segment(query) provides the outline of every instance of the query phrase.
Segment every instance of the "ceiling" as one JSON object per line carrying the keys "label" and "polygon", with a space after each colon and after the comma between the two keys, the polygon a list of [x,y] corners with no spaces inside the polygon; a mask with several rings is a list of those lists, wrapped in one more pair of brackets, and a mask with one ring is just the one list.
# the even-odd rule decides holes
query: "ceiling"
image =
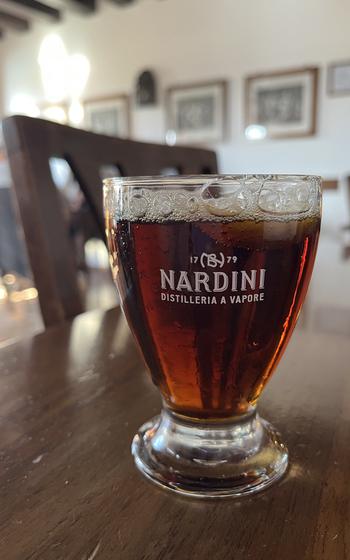
{"label": "ceiling", "polygon": [[[86,16],[92,14],[98,10],[99,4],[98,0],[0,0],[0,37],[6,36],[6,31],[9,30],[19,33],[24,33],[30,29],[34,22],[42,20],[56,22],[62,20],[70,12],[80,13]],[[125,6],[137,2],[137,0],[108,0],[113,4],[120,6]]]}

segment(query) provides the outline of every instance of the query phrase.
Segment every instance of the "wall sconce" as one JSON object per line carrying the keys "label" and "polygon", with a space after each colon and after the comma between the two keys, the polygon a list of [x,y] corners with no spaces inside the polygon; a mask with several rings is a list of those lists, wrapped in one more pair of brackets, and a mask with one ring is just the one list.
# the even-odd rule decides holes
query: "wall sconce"
{"label": "wall sconce", "polygon": [[62,101],[66,98],[67,92],[67,54],[65,46],[61,38],[55,34],[49,34],[42,42],[39,52],[38,61],[40,68],[45,97],[48,102],[53,103],[57,103]]}
{"label": "wall sconce", "polygon": [[[78,54],[68,55],[66,48],[61,38],[55,34],[49,34],[42,42],[39,52],[38,59],[44,91],[45,99],[50,103],[56,104],[68,99],[71,101],[68,110],[69,123],[77,126],[82,123],[84,116],[84,109],[80,99],[85,89],[90,73],[90,63],[87,57],[82,54]],[[65,122],[61,107],[55,106],[43,111],[43,114],[47,117],[58,122]],[[61,109],[60,115],[57,109]]]}

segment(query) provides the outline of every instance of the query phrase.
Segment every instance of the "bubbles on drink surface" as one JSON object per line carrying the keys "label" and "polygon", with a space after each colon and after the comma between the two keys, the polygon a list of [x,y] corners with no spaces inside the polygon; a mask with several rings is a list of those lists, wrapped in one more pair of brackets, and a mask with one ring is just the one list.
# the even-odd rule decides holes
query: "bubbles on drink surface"
{"label": "bubbles on drink surface", "polygon": [[[160,178],[149,181],[149,185],[138,186],[136,178],[131,184],[121,185],[118,196],[114,196],[113,203],[108,205],[111,213],[117,221],[121,220],[153,222],[182,221],[199,221],[274,220],[283,221],[298,220],[317,215],[319,211],[319,201],[318,192],[320,180],[316,177],[282,177],[278,180],[266,176],[208,177],[203,176],[202,182],[192,183],[190,176],[187,184],[178,190],[175,178],[170,182]],[[110,183],[106,182],[106,199],[110,190],[114,190],[113,179]]]}
{"label": "bubbles on drink surface", "polygon": [[270,213],[277,214],[300,213],[306,213],[309,211],[313,201],[313,198],[310,185],[306,184],[299,184],[295,182],[277,184],[273,182],[266,182],[261,190],[258,203],[260,210]]}

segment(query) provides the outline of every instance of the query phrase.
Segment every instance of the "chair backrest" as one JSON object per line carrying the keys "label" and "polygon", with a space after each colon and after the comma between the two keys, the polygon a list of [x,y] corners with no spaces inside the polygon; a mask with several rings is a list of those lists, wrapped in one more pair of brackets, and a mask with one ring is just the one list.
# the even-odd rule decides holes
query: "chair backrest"
{"label": "chair backrest", "polygon": [[48,326],[74,316],[84,310],[78,284],[77,269],[74,261],[72,245],[69,239],[58,191],[53,181],[49,161],[53,157],[63,158],[67,161],[83,193],[102,236],[104,236],[104,225],[102,200],[101,167],[110,165],[117,166],[123,176],[158,175],[166,168],[175,168],[182,174],[217,173],[217,162],[215,152],[197,148],[160,145],[109,137],[46,121],[23,116],[13,116],[3,120],[3,131],[14,185],[16,193],[30,262],[35,284],[38,290],[40,305],[44,323]]}

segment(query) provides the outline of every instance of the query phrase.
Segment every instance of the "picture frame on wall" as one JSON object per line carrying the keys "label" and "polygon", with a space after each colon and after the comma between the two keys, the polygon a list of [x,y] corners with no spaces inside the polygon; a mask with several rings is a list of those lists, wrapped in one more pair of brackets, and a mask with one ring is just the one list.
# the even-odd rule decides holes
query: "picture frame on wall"
{"label": "picture frame on wall", "polygon": [[316,130],[318,87],[318,68],[313,67],[265,73],[248,76],[245,81],[245,120],[246,132],[250,128],[255,126],[264,129],[267,138],[285,138],[302,137],[314,135]]}
{"label": "picture frame on wall", "polygon": [[350,60],[346,61],[333,63],[328,66],[327,79],[327,90],[329,95],[334,96],[343,96],[350,95]]}
{"label": "picture frame on wall", "polygon": [[125,138],[130,137],[130,104],[128,95],[115,95],[111,96],[87,100],[83,102],[84,110],[84,128],[93,132],[110,136]]}
{"label": "picture frame on wall", "polygon": [[191,144],[214,143],[219,142],[225,139],[225,124],[227,120],[227,82],[224,80],[184,85],[169,87],[166,93],[167,126],[168,130],[167,136],[171,132],[174,142],[178,144]]}

